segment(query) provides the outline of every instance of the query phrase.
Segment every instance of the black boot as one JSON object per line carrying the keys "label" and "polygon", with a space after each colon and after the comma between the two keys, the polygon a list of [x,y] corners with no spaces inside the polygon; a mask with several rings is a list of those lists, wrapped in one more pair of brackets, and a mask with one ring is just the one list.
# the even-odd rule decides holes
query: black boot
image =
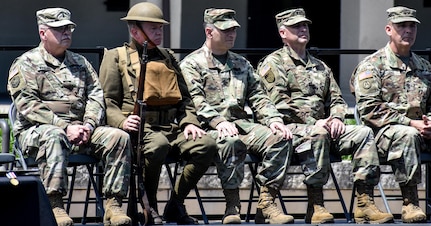
{"label": "black boot", "polygon": [[197,219],[190,216],[189,216],[183,203],[181,203],[175,199],[171,198],[167,203],[164,210],[164,216],[163,214],[164,220],[168,223],[175,222],[179,225],[195,225],[199,224]]}

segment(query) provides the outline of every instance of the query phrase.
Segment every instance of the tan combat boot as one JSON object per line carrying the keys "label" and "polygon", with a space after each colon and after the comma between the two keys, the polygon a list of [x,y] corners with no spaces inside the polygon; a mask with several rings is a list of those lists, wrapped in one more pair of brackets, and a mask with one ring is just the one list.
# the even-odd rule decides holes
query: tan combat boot
{"label": "tan combat boot", "polygon": [[63,195],[57,194],[53,195],[48,195],[49,200],[58,226],[71,226],[73,225],[73,221],[69,216],[66,211],[65,212],[62,196]]}
{"label": "tan combat boot", "polygon": [[292,216],[283,214],[281,210],[278,209],[276,203],[274,202],[277,192],[275,189],[270,188],[263,186],[261,189],[257,207],[257,211],[255,217],[255,224],[263,224],[267,223],[274,224],[287,224],[294,223],[294,219]]}
{"label": "tan combat boot", "polygon": [[393,222],[393,215],[389,213],[382,212],[375,204],[373,200],[373,187],[361,185],[357,185],[357,205],[354,211],[354,218],[356,223],[364,223],[377,224]]}
{"label": "tan combat boot", "polygon": [[323,191],[322,187],[315,187],[307,186],[308,202],[307,212],[305,218],[305,223],[312,224],[316,224],[333,223],[334,221],[334,217],[324,206],[323,195]]}
{"label": "tan combat boot", "polygon": [[121,198],[117,197],[114,196],[107,199],[106,203],[104,219],[104,225],[107,226],[120,226],[131,225],[131,218],[126,215],[122,209],[121,206],[122,201]]}
{"label": "tan combat boot", "polygon": [[223,192],[225,196],[226,202],[226,209],[222,221],[223,224],[241,224],[240,211],[241,207],[239,194],[239,190],[238,188],[236,189],[224,189]]}
{"label": "tan combat boot", "polygon": [[419,206],[417,187],[418,186],[400,186],[404,202],[402,208],[402,214],[401,218],[404,224],[405,223],[419,223],[426,222],[427,218],[426,214],[423,211]]}

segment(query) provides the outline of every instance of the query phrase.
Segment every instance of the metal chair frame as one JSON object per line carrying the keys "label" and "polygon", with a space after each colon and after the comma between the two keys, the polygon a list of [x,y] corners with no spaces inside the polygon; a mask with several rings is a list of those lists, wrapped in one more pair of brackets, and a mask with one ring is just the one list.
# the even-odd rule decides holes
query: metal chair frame
{"label": "metal chair frame", "polygon": [[[260,158],[252,154],[247,155],[246,163],[249,167],[253,176],[253,182],[251,185],[245,220],[247,222],[249,222],[251,217],[251,207],[253,202],[257,202],[260,191],[259,186],[254,179],[257,174],[258,167],[261,163]],[[331,166],[330,170],[330,174],[334,184],[337,193],[338,199],[325,199],[324,201],[340,202],[341,206],[343,210],[343,213],[348,223],[351,222],[351,217],[348,211],[335,174]],[[289,214],[286,207],[285,202],[308,202],[308,196],[283,196],[279,190],[278,197],[282,210],[285,214]],[[330,153],[330,159],[331,163],[341,162],[341,156]],[[292,161],[291,166],[300,165],[296,161]],[[294,173],[287,173],[290,174],[302,174],[302,172],[296,172]],[[257,192],[257,196],[253,195],[255,190]],[[292,199],[294,200],[287,200]]]}
{"label": "metal chair frame", "polygon": [[[71,180],[67,197],[65,200],[66,202],[66,210],[68,214],[70,212],[71,204],[84,204],[84,208],[81,223],[85,225],[87,223],[87,219],[88,207],[90,203],[96,203],[96,215],[99,217],[103,217],[104,214],[103,201],[99,185],[95,178],[96,174],[94,172],[95,167],[99,164],[100,160],[92,156],[83,154],[73,154],[69,156],[69,160],[68,167],[73,167],[73,172],[68,176],[71,176]],[[72,201],[72,196],[74,191],[75,181],[77,170],[77,166],[85,165],[87,170],[89,174],[89,179],[86,192],[85,199],[84,201]],[[18,142],[16,140],[13,144],[13,152],[17,157],[17,163],[22,170],[29,171],[29,167],[37,167],[37,164],[34,158],[24,156],[24,155]],[[16,118],[16,108],[14,104],[15,103],[11,103],[8,115],[10,121],[12,126]],[[95,198],[90,197],[90,192],[92,186],[94,192]]]}

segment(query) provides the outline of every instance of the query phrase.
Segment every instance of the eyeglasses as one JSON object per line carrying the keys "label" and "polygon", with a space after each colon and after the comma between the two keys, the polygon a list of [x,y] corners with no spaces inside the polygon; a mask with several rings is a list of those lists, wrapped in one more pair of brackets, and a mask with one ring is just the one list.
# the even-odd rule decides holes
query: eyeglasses
{"label": "eyeglasses", "polygon": [[49,27],[49,29],[51,29],[59,33],[63,33],[67,31],[71,32],[71,33],[75,30],[75,26],[70,24],[71,25],[67,25],[59,27]]}

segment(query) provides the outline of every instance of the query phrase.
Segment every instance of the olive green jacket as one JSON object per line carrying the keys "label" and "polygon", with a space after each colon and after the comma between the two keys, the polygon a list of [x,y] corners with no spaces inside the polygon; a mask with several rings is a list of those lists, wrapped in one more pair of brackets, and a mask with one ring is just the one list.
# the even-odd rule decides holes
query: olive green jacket
{"label": "olive green jacket", "polygon": [[[133,112],[135,102],[127,81],[120,68],[119,61],[119,55],[116,47],[105,52],[101,65],[99,75],[103,90],[106,107],[107,120],[107,124],[114,127],[121,128],[127,116]],[[193,124],[200,127],[200,124],[196,116],[195,108],[191,99],[184,77],[179,69],[178,64],[171,51],[169,53],[170,58],[171,65],[167,65],[170,69],[175,69],[179,86],[182,96],[182,100],[175,105],[170,105],[171,109],[176,107],[177,111],[175,119],[179,127],[183,129],[187,124]],[[162,60],[165,58],[161,51],[168,51],[167,49],[148,49],[148,57],[149,61],[156,60]],[[128,72],[131,78],[132,84],[138,84],[137,80],[139,77],[133,69],[131,63],[129,54],[127,65]],[[128,54],[131,51],[138,51],[140,56],[142,56],[142,47],[133,42],[125,44]]]}

